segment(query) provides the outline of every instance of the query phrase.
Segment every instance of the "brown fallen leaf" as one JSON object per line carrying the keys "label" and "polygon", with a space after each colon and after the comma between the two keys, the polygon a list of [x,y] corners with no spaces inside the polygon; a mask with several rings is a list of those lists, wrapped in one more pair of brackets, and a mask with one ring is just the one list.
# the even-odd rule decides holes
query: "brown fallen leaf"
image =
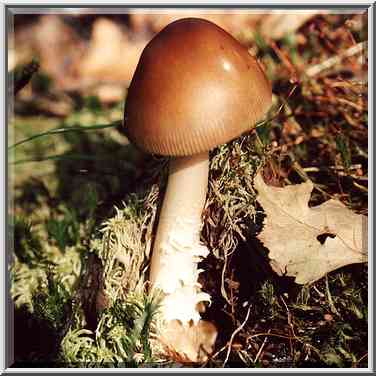
{"label": "brown fallen leaf", "polygon": [[296,277],[295,282],[300,284],[311,283],[319,279],[331,271],[349,264],[367,262],[367,216],[355,214],[339,201],[331,200],[314,207],[309,207],[308,204],[314,185],[309,181],[301,184],[288,186],[281,188],[266,185],[260,173],[255,177],[255,187],[259,193],[257,199],[266,214],[263,231],[257,237],[269,251],[269,256],[273,270],[279,275]]}

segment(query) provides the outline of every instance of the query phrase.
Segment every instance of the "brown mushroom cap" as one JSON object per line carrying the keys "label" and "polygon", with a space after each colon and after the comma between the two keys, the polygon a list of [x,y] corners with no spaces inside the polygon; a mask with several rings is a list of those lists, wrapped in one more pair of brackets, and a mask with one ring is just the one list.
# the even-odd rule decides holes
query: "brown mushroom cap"
{"label": "brown mushroom cap", "polygon": [[221,144],[226,143],[252,128],[256,122],[265,114],[271,103],[271,85],[254,57],[249,54],[246,48],[224,30],[212,23],[202,19],[188,18],[176,21],[168,25],[149,42],[143,52],[128,90],[125,113],[125,122],[127,135],[132,142],[146,152],[162,155],[177,156],[185,156],[208,151]]}

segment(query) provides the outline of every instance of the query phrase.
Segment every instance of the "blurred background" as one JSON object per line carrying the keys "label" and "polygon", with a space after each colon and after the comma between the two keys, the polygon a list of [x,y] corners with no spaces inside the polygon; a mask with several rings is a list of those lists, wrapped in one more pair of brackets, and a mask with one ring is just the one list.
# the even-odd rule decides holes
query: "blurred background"
{"label": "blurred background", "polygon": [[[143,49],[150,39],[165,26],[174,20],[185,17],[198,17],[208,19],[225,29],[241,42],[249,47],[253,54],[260,55],[265,46],[263,42],[290,39],[296,50],[295,56],[288,56],[296,70],[306,69],[308,64],[316,64],[322,57],[322,48],[338,50],[343,47],[335,42],[342,37],[348,40],[348,45],[357,42],[350,38],[351,32],[359,33],[367,31],[366,18],[361,15],[348,14],[324,16],[329,11],[270,11],[266,13],[252,11],[228,10],[222,13],[218,11],[193,11],[183,10],[178,13],[171,11],[152,11],[148,13],[139,10],[124,14],[98,14],[88,9],[78,9],[74,11],[60,14],[28,15],[14,14],[14,33],[9,35],[8,69],[11,70],[35,57],[40,61],[40,72],[50,78],[56,90],[96,94],[103,103],[115,102],[122,98]],[[312,51],[307,51],[307,39],[314,36],[321,36],[323,45]],[[324,35],[331,27],[338,30],[332,30],[328,41]],[[280,69],[288,68],[283,60]],[[346,29],[336,29],[340,25],[344,25]],[[297,55],[305,54],[304,60]],[[275,47],[274,52],[278,55],[279,50]]]}
{"label": "blurred background", "polygon": [[277,39],[294,32],[306,22],[321,12],[303,11],[292,13],[271,12],[267,14],[232,10],[223,13],[216,11],[202,13],[202,11],[166,11],[145,13],[141,10],[123,14],[99,14],[88,9],[77,9],[76,11],[59,14],[29,15],[14,15],[14,34],[10,35],[9,71],[35,57],[40,60],[40,70],[51,78],[58,89],[69,91],[80,90],[98,90],[99,97],[106,102],[117,99],[121,91],[125,89],[131,78],[142,50],[151,38],[170,22],[183,17],[198,17],[210,20],[226,30],[257,53],[257,45],[255,45],[255,29],[263,37]]}

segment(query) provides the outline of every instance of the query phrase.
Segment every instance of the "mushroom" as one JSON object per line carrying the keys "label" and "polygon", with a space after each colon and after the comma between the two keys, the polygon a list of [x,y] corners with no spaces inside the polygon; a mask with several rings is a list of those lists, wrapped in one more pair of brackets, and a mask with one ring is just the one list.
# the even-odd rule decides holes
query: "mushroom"
{"label": "mushroom", "polygon": [[198,279],[199,273],[198,264],[210,251],[200,242],[201,218],[206,199],[209,168],[209,151],[219,145],[228,142],[254,127],[255,123],[264,115],[271,103],[271,85],[254,57],[249,54],[247,49],[223,29],[208,21],[196,18],[185,18],[169,24],[150,41],[143,51],[128,90],[125,112],[126,133],[130,141],[145,152],[165,156],[171,156],[168,181],[151,258],[150,277],[151,286],[164,292],[161,310],[162,324],[161,339],[166,346],[193,361],[205,359],[205,352],[211,352],[217,335],[213,325],[201,319],[198,309],[203,306],[202,302],[210,301],[210,296],[202,291]]}

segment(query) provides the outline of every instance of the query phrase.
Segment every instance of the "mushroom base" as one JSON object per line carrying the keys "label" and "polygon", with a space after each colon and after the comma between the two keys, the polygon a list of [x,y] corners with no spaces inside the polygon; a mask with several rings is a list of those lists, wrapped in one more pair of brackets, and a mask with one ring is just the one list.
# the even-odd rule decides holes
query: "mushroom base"
{"label": "mushroom base", "polygon": [[193,362],[203,362],[207,360],[209,354],[213,353],[213,349],[217,336],[217,328],[211,323],[201,319],[197,324],[183,325],[178,320],[173,320],[166,324],[162,330],[159,340],[165,348],[165,352],[173,358],[180,362],[192,363]]}

